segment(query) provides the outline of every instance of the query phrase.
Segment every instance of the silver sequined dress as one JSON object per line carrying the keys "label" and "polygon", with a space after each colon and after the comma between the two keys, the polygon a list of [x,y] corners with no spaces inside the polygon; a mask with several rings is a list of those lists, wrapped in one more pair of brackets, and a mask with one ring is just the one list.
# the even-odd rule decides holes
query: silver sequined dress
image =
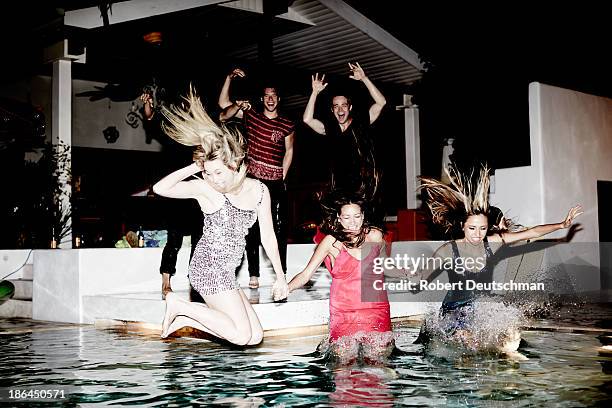
{"label": "silver sequined dress", "polygon": [[[192,286],[202,296],[211,295],[239,288],[235,275],[236,269],[240,264],[246,246],[245,237],[249,229],[255,222],[257,217],[256,210],[249,210],[241,209],[232,204],[228,198],[224,195],[225,200],[221,208],[213,213],[204,213],[203,234],[197,245],[189,266],[189,279]],[[263,183],[259,182],[261,189],[261,197],[257,205],[259,206],[263,197]]]}

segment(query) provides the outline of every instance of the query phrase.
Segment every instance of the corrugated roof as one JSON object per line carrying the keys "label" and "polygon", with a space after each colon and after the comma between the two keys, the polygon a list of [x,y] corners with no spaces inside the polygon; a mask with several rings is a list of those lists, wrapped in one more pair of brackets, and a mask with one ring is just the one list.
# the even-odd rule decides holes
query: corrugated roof
{"label": "corrugated roof", "polygon": [[[284,65],[294,68],[325,73],[346,74],[348,61],[359,61],[370,79],[408,86],[422,76],[420,61],[416,61],[416,54],[405,45],[400,43],[389,34],[341,1],[327,0],[297,0],[290,7],[292,11],[315,25],[298,31],[273,38],[273,56],[275,64]],[[257,61],[257,46],[253,45],[230,52],[231,57]],[[398,49],[397,44],[402,52],[393,51],[389,48]],[[383,34],[373,37],[373,33]],[[411,58],[413,63],[406,61]],[[345,15],[342,18],[338,13]],[[348,10],[348,15],[343,11]]]}

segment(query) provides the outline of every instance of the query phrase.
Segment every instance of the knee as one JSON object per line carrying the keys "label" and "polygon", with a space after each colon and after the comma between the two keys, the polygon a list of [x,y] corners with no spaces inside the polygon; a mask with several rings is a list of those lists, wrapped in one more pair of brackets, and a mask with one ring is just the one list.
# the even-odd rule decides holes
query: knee
{"label": "knee", "polygon": [[230,339],[231,342],[237,345],[238,345],[242,346],[250,344],[251,338],[252,338],[252,334],[250,329],[246,330],[239,330],[236,334],[233,339]]}
{"label": "knee", "polygon": [[262,342],[263,338],[263,330],[260,328],[251,332],[251,337],[247,345],[256,345]]}

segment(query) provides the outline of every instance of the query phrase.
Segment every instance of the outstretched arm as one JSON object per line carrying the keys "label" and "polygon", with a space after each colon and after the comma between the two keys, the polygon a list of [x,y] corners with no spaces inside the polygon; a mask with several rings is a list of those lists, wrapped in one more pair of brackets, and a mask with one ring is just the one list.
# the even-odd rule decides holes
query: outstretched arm
{"label": "outstretched arm", "polygon": [[368,90],[370,95],[374,99],[374,104],[370,106],[369,112],[369,116],[370,124],[377,120],[382,110],[386,103],[386,99],[374,84],[370,80],[365,74],[364,70],[361,67],[358,62],[353,63],[355,64],[350,63],[348,64],[352,74],[349,77],[356,80],[362,81]]}
{"label": "outstretched arm", "polygon": [[318,73],[314,73],[316,74],[311,77],[312,81],[312,92],[309,99],[304,112],[303,117],[303,122],[316,132],[323,135],[325,134],[325,128],[322,122],[314,118],[314,113],[316,101],[319,93],[324,90],[327,85],[324,81],[325,75],[323,74],[319,80]]}
{"label": "outstretched arm", "polygon": [[[500,235],[504,242],[509,243],[525,240],[535,239],[561,229],[569,228],[572,225],[574,218],[583,213],[581,205],[576,206],[571,208],[566,217],[562,222],[551,224],[539,225],[520,232],[505,232]],[[493,235],[491,238],[495,239],[499,235]]]}
{"label": "outstretched arm", "polygon": [[201,194],[200,188],[190,181],[183,181],[187,178],[203,171],[195,162],[188,166],[175,171],[162,179],[153,186],[153,191],[157,194],[161,196],[173,198],[193,198],[199,194]]}
{"label": "outstretched arm", "polygon": [[325,259],[330,253],[332,245],[335,240],[334,237],[327,235],[316,248],[307,265],[302,271],[293,277],[289,283],[289,293],[303,286],[309,281],[314,273]]}
{"label": "outstretched arm", "polygon": [[234,78],[241,78],[246,76],[245,72],[239,68],[235,68],[231,73],[227,75],[220,93],[218,100],[218,105],[223,111],[220,118],[222,120],[227,120],[232,117],[238,115],[241,119],[242,115],[242,110],[238,108],[229,110],[227,109],[233,105],[229,95],[231,83]]}
{"label": "outstretched arm", "polygon": [[288,290],[284,272],[282,266],[276,237],[274,231],[271,210],[271,201],[268,189],[264,185],[264,189],[262,201],[258,208],[258,215],[261,244],[271,262],[276,275],[276,279],[272,291],[274,300],[279,300],[287,297]]}

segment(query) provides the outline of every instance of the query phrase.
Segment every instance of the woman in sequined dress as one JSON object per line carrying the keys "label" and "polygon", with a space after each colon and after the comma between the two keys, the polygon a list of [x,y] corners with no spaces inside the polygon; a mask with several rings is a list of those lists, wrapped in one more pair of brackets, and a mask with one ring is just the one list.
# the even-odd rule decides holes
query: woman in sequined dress
{"label": "woman in sequined dress", "polygon": [[187,98],[188,108],[173,107],[162,111],[167,121],[163,128],[169,136],[182,144],[196,146],[193,163],[168,175],[152,187],[157,194],[173,198],[192,198],[198,201],[204,214],[203,236],[198,243],[189,267],[189,281],[205,300],[206,305],[186,301],[170,291],[166,296],[166,310],[162,327],[162,339],[184,326],[193,327],[238,345],[252,345],[260,343],[263,337],[262,327],[255,312],[235,278],[235,269],[240,263],[245,247],[245,237],[250,226],[259,218],[262,245],[271,261],[277,278],[273,288],[274,298],[286,297],[287,288],[272,223],[269,191],[261,182],[245,177],[244,146],[241,136],[215,124],[206,113],[198,97],[191,91]]}

